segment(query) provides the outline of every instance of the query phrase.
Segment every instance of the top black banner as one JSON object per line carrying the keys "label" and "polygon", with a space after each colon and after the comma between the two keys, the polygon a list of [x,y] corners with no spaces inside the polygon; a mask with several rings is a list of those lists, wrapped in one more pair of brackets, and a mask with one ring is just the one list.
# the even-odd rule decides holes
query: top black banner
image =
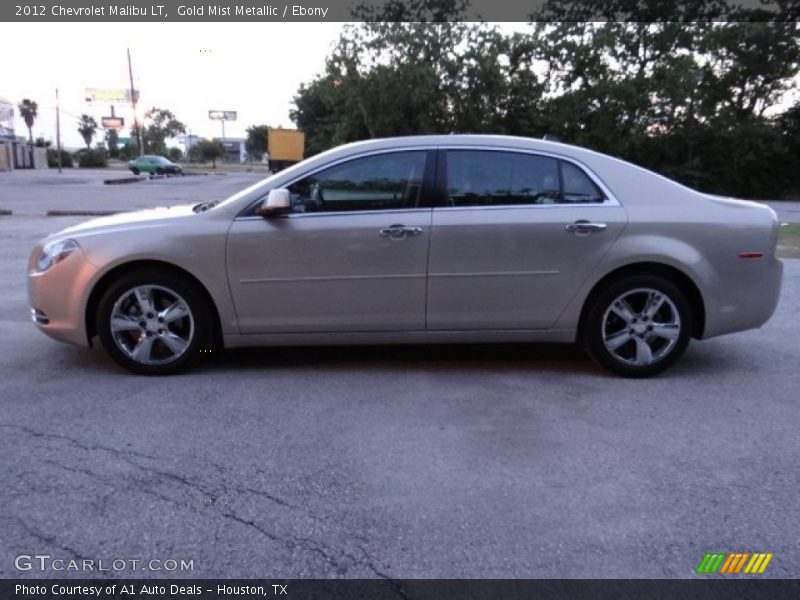
{"label": "top black banner", "polygon": [[468,21],[518,22],[541,21],[624,21],[629,22],[770,21],[795,22],[800,14],[800,0],[688,0],[681,2],[661,0],[364,0],[121,0],[4,0],[0,5],[0,22],[7,22],[302,22],[395,21],[418,22]]}

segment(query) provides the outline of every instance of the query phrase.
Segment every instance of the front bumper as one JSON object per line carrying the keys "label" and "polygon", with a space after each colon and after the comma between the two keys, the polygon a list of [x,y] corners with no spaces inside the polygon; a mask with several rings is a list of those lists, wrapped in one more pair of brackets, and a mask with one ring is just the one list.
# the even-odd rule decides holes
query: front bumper
{"label": "front bumper", "polygon": [[43,273],[36,273],[34,267],[42,246],[38,244],[31,255],[28,272],[28,293],[32,320],[41,331],[56,340],[67,343],[84,346],[90,345],[87,332],[85,315],[88,296],[97,273],[97,268],[87,260],[80,248]]}

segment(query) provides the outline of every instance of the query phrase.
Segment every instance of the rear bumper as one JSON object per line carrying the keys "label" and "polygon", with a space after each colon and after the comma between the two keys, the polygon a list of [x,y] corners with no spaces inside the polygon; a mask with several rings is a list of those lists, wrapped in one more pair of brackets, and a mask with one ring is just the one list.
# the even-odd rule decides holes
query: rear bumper
{"label": "rear bumper", "polygon": [[741,265],[741,269],[736,275],[735,282],[724,286],[717,286],[707,294],[706,323],[703,339],[734,332],[757,328],[766,323],[774,313],[779,299],[782,281],[783,263],[776,258],[772,257],[762,260],[754,260],[750,263]]}

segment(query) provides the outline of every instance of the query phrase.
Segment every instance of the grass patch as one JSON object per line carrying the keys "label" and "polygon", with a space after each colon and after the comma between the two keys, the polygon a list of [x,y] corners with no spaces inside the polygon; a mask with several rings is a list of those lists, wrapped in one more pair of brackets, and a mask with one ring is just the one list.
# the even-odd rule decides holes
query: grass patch
{"label": "grass patch", "polygon": [[800,224],[791,224],[780,227],[779,234],[777,252],[778,256],[782,258],[800,258]]}

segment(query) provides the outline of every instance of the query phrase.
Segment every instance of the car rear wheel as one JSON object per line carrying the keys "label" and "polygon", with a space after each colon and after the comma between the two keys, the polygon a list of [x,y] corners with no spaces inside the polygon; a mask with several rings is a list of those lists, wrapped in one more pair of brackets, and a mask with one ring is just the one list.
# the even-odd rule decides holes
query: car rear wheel
{"label": "car rear wheel", "polygon": [[188,367],[212,341],[212,313],[201,291],[185,277],[167,270],[153,269],[132,272],[123,276],[109,287],[100,300],[95,329],[104,348],[118,364],[136,373],[154,375],[175,373]]}
{"label": "car rear wheel", "polygon": [[647,377],[661,372],[676,362],[684,352],[688,345],[692,329],[692,316],[688,301],[682,291],[671,282],[662,278],[648,275],[634,275],[611,283],[595,297],[587,312],[583,328],[584,344],[589,354],[597,363],[618,374],[628,377]]}

